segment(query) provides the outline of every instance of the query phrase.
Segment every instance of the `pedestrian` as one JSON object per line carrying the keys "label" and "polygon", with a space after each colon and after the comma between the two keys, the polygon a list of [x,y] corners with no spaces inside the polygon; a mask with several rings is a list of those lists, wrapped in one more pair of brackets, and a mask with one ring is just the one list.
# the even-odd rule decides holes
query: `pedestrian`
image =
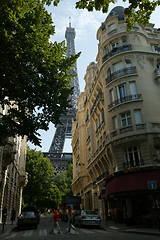
{"label": "pedestrian", "polygon": [[58,230],[58,234],[62,233],[61,232],[59,224],[59,212],[57,208],[56,208],[54,212],[53,218],[54,222],[54,226],[52,230],[49,232],[52,233],[56,228]]}
{"label": "pedestrian", "polygon": [[13,226],[13,222],[15,221],[16,216],[16,212],[14,208],[13,207],[11,214],[11,223]]}
{"label": "pedestrian", "polygon": [[68,228],[67,233],[70,234],[71,234],[71,228],[75,230],[76,230],[76,229],[73,224],[73,219],[72,210],[70,206],[68,206]]}
{"label": "pedestrian", "polygon": [[7,210],[6,206],[5,206],[2,211],[2,223],[5,223],[6,221],[7,214]]}

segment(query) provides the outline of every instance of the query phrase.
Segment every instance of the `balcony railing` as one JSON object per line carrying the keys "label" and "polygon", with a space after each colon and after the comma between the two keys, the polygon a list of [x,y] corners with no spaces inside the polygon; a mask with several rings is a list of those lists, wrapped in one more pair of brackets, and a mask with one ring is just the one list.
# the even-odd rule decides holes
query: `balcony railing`
{"label": "balcony railing", "polygon": [[108,109],[109,109],[115,106],[125,102],[129,102],[133,100],[137,100],[142,99],[142,94],[132,94],[134,95],[129,95],[118,99],[112,102],[110,102],[112,103],[108,105]]}
{"label": "balcony railing", "polygon": [[119,134],[124,134],[122,133],[130,132],[136,130],[136,131],[141,130],[147,129],[146,128],[146,124],[145,123],[141,123],[141,124],[132,125],[123,127],[124,128],[117,129],[111,132],[111,136],[114,137],[115,137]]}
{"label": "balcony railing", "polygon": [[94,109],[99,99],[103,99],[103,93],[101,92],[99,92],[96,98],[90,111],[90,115],[92,115]]}
{"label": "balcony railing", "polygon": [[109,52],[103,56],[102,61],[103,63],[108,59],[111,57],[120,53],[132,50],[132,48],[130,44],[129,45],[125,45],[120,47],[116,47],[114,48]]}
{"label": "balcony railing", "polygon": [[136,74],[137,72],[136,66],[132,67],[130,67],[119,70],[111,74],[105,79],[106,83],[106,85],[112,81],[118,78],[128,75]]}
{"label": "balcony railing", "polygon": [[154,72],[155,72],[155,79],[159,78],[160,80],[160,68],[156,68]]}
{"label": "balcony railing", "polygon": [[133,126],[126,126],[128,127],[124,127],[120,129],[118,130],[120,130],[120,134],[122,134],[128,132],[133,131]]}

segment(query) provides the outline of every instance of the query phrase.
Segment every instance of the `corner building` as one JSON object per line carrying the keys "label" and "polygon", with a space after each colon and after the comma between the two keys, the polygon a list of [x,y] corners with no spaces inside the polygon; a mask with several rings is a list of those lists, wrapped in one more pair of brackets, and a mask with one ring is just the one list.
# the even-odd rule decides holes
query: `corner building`
{"label": "corner building", "polygon": [[73,178],[72,187],[74,194],[82,197],[82,209],[97,209],[104,223],[110,220],[122,223],[131,224],[142,224],[146,226],[151,225],[154,227],[158,226],[158,218],[160,206],[160,29],[154,28],[154,24],[149,23],[146,27],[135,24],[130,32],[127,32],[123,7],[118,6],[112,9],[106,19],[101,25],[97,32],[97,38],[99,42],[96,63],[92,62],[88,67],[84,78],[86,83],[84,91],[78,98],[76,119],[73,120],[72,131],[73,167]]}

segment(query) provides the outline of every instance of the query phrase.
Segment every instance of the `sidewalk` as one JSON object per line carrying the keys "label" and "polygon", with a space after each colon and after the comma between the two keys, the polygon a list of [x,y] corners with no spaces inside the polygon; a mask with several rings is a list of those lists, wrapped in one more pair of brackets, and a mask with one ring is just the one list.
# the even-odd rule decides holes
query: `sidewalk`
{"label": "sidewalk", "polygon": [[151,235],[155,235],[160,236],[160,232],[159,229],[153,228],[144,227],[138,226],[128,226],[125,224],[117,224],[113,222],[108,221],[107,226],[105,227],[101,226],[108,231],[117,231],[129,233],[142,234]]}
{"label": "sidewalk", "polygon": [[13,223],[13,226],[10,221],[8,222],[7,220],[7,223],[5,225],[4,231],[2,234],[2,223],[0,223],[0,237],[1,239],[1,235],[6,233],[7,231],[7,233],[11,232],[15,227],[16,229],[17,224],[16,226],[16,222]]}

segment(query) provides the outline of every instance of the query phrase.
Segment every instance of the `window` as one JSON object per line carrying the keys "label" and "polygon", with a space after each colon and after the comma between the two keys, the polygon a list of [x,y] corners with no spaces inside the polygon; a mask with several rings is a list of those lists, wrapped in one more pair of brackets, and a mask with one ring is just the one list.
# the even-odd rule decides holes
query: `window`
{"label": "window", "polygon": [[101,119],[103,123],[104,121],[104,109],[102,109],[101,114]]}
{"label": "window", "polygon": [[142,117],[141,110],[137,109],[138,110],[134,110],[135,123],[137,124],[141,124],[143,122]]}
{"label": "window", "polygon": [[90,136],[90,125],[87,129],[87,140]]}
{"label": "window", "polygon": [[127,166],[128,167],[132,167],[137,166],[141,164],[141,157],[140,148],[136,146],[132,147],[130,147],[126,149],[125,150],[125,162]]}
{"label": "window", "polygon": [[117,117],[115,116],[112,118],[113,122],[113,128],[115,131],[118,127]]}
{"label": "window", "polygon": [[91,148],[89,146],[88,151],[88,159],[90,159],[91,155]]}
{"label": "window", "polygon": [[132,95],[136,95],[137,93],[136,83],[135,82],[131,82],[129,83],[130,89],[131,96]]}
{"label": "window", "polygon": [[110,67],[107,71],[107,76],[110,76],[111,75],[111,71]]}
{"label": "window", "polygon": [[124,68],[123,65],[123,63],[121,62],[119,62],[113,65],[113,71],[115,72]]}
{"label": "window", "polygon": [[97,129],[99,125],[98,120],[97,118],[96,120],[96,129]]}
{"label": "window", "polygon": [[156,52],[160,52],[160,47],[158,46],[154,46],[154,49]]}
{"label": "window", "polygon": [[127,41],[128,40],[124,39],[122,41],[123,46],[126,46],[127,45]]}
{"label": "window", "polygon": [[127,69],[128,67],[132,67],[132,62],[130,60],[127,60],[125,61],[126,65]]}
{"label": "window", "polygon": [[120,52],[119,43],[117,42],[113,43],[111,45],[112,54],[115,55],[119,53]]}
{"label": "window", "polygon": [[126,84],[125,83],[123,84],[118,86],[117,88],[117,92],[118,98],[121,100],[119,101],[123,101],[126,95]]}
{"label": "window", "polygon": [[114,96],[114,92],[112,88],[109,92],[111,104],[115,99]]}
{"label": "window", "polygon": [[122,114],[120,114],[121,127],[122,126],[123,127],[128,126],[132,124],[130,111]]}
{"label": "window", "polygon": [[119,43],[117,42],[115,42],[111,44],[111,48],[112,50],[119,47]]}

